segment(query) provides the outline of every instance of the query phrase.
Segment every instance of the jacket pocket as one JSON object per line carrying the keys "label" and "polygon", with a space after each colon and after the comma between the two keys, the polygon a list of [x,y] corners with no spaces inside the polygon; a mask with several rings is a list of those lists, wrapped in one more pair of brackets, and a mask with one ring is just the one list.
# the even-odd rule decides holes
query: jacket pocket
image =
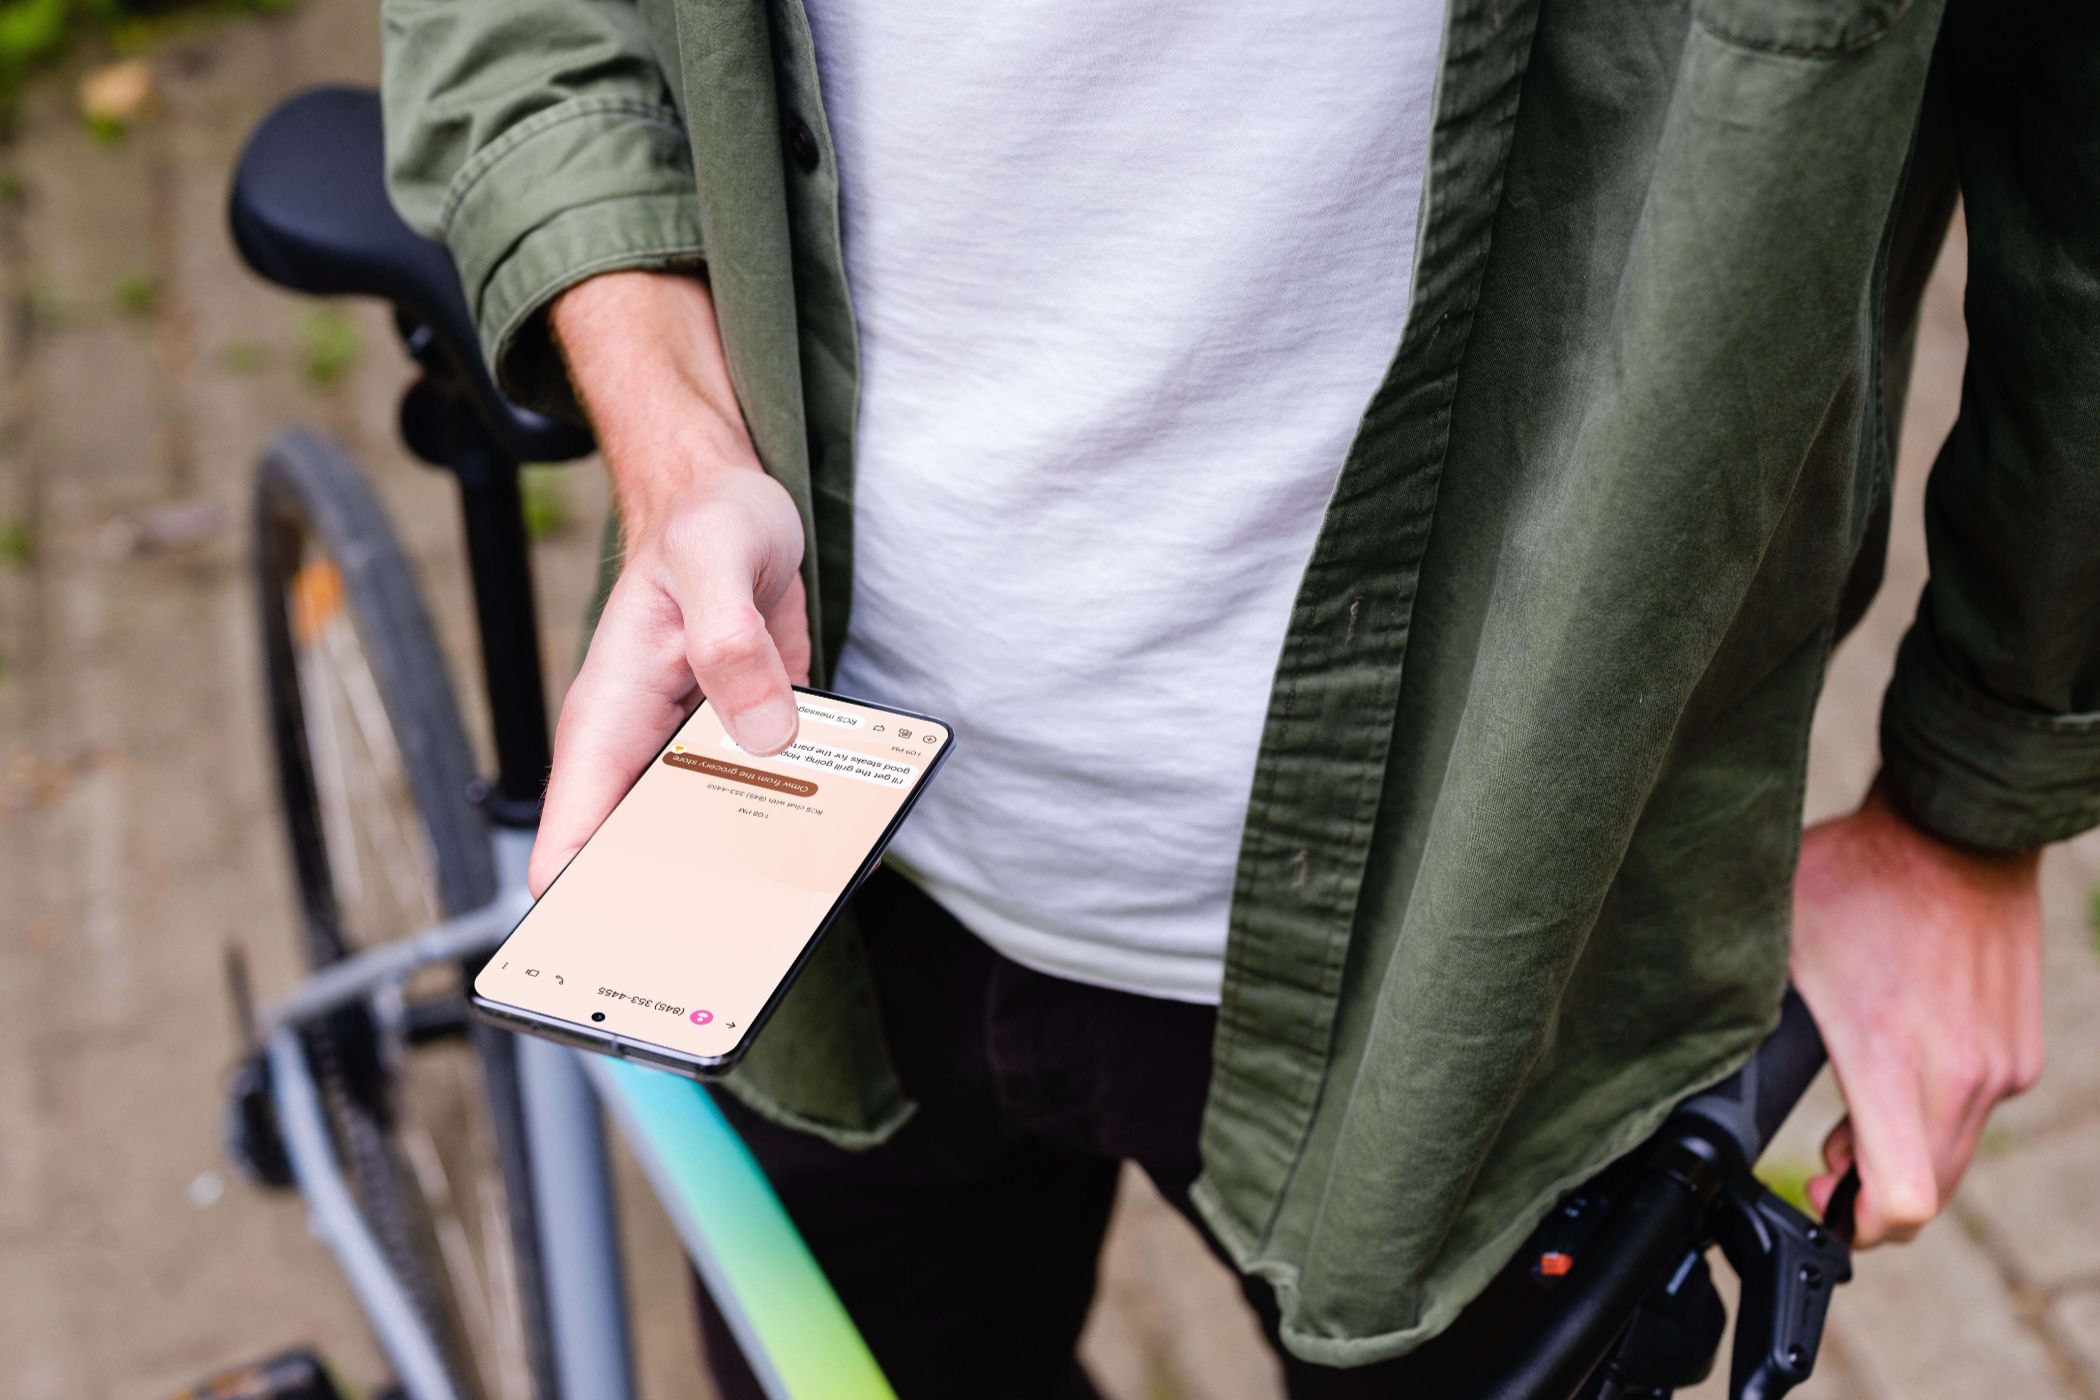
{"label": "jacket pocket", "polygon": [[1723,41],[1759,51],[1799,57],[1830,57],[1871,46],[1895,26],[1913,0],[1695,0],[1694,16],[1699,25]]}

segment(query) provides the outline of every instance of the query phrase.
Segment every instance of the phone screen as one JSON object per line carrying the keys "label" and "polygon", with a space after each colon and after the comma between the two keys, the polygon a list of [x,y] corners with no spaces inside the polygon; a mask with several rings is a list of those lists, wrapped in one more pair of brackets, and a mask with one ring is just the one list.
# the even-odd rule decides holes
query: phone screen
{"label": "phone screen", "polygon": [[762,759],[740,749],[705,702],[674,734],[605,822],[545,892],[475,979],[475,991],[491,1013],[522,1012],[527,1024],[619,1053],[630,1043],[661,1047],[680,1059],[726,1063],[736,1054],[859,877],[863,875],[949,749],[950,728],[926,717],[808,691],[798,691],[799,732],[792,748]]}

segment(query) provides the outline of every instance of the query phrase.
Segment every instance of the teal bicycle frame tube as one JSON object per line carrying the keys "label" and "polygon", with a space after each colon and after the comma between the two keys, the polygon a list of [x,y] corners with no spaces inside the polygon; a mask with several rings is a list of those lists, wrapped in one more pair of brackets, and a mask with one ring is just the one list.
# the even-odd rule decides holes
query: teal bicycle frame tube
{"label": "teal bicycle frame tube", "polygon": [[761,1383],[775,1400],[895,1400],[894,1392],[749,1151],[701,1086],[685,1078],[596,1055],[581,1055],[598,1093],[638,1158],[693,1262]]}

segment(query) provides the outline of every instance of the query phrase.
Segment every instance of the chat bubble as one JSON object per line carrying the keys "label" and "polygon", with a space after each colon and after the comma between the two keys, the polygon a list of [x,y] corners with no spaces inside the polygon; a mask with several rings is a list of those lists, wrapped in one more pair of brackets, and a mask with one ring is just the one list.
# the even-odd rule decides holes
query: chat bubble
{"label": "chat bubble", "polygon": [[804,719],[849,728],[863,727],[864,721],[859,715],[825,706],[798,696],[796,704],[799,715]]}
{"label": "chat bubble", "polygon": [[[907,788],[918,771],[917,765],[902,763],[872,755],[850,752],[826,745],[800,739],[781,754],[769,756],[768,762],[787,762],[801,767],[894,788]],[[723,747],[742,752],[734,740],[724,735]]]}
{"label": "chat bubble", "polygon": [[662,760],[666,765],[700,773],[744,786],[806,798],[818,791],[818,785],[807,780],[754,768],[708,756],[676,749],[665,753]]}

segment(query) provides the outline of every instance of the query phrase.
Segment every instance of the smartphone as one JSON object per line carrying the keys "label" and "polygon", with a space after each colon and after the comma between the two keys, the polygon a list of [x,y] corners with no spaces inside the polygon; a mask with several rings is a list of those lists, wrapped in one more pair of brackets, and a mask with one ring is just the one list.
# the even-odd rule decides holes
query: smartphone
{"label": "smartphone", "polygon": [[701,1078],[723,1074],[739,1060],[953,747],[952,729],[929,716],[798,687],[799,732],[784,753],[756,758],[738,747],[705,701],[669,739],[599,829],[556,878],[473,980],[475,1012],[507,1027]]}

